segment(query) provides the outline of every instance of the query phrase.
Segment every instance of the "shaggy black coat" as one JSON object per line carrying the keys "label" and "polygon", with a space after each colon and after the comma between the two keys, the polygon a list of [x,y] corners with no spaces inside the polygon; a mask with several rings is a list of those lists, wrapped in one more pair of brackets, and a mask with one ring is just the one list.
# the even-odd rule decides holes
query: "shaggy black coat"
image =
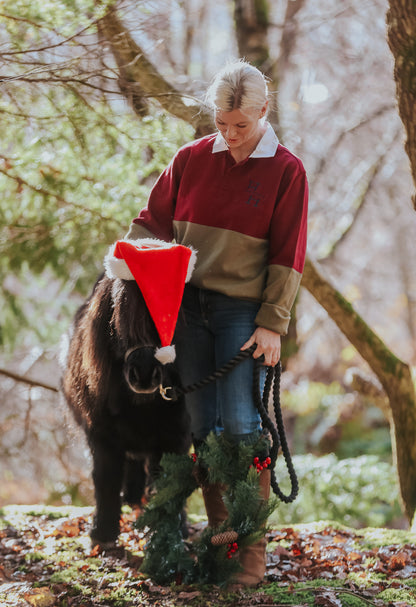
{"label": "shaggy black coat", "polygon": [[156,330],[136,282],[103,277],[97,281],[90,296],[76,313],[61,384],[64,396],[76,419],[86,433],[93,460],[93,479],[95,491],[96,513],[91,534],[94,543],[104,546],[115,543],[119,533],[119,520],[122,501],[139,504],[150,476],[156,472],[163,453],[186,453],[191,445],[190,422],[183,396],[175,401],[167,401],[162,398],[157,386],[179,386],[180,382],[174,363],[161,365],[154,356],[155,350],[160,343]]}

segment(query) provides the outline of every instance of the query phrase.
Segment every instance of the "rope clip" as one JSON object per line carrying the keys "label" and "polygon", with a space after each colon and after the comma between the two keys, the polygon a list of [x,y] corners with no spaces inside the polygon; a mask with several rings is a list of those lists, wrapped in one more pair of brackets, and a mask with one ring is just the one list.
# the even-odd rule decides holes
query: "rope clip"
{"label": "rope clip", "polygon": [[[160,384],[159,389],[160,394],[164,400],[168,401],[172,401],[176,399],[176,395],[173,387],[172,386],[168,386],[164,387],[165,386],[161,385]],[[167,391],[172,390],[172,396],[168,396]]]}

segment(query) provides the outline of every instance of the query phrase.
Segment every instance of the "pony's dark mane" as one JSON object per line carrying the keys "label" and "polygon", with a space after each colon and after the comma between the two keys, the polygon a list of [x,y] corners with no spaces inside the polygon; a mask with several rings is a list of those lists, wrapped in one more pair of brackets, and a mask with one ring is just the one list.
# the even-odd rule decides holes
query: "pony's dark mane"
{"label": "pony's dark mane", "polygon": [[111,324],[114,328],[117,338],[123,346],[125,351],[130,348],[140,345],[155,345],[159,344],[159,338],[154,324],[150,316],[142,294],[135,281],[127,281],[115,279],[112,288],[113,312],[111,320]]}
{"label": "pony's dark mane", "polygon": [[[128,349],[136,346],[154,344],[156,347],[160,343],[156,329],[147,309],[144,299],[135,281],[126,281],[119,279],[111,279],[104,275],[97,282],[91,295],[80,308],[75,317],[73,335],[68,354],[68,364],[73,372],[62,380],[64,389],[67,393],[78,393],[79,407],[88,410],[89,418],[94,408],[94,404],[103,400],[108,400],[108,396],[118,384],[125,353]],[[84,411],[79,413],[75,412],[77,418],[84,416]]]}

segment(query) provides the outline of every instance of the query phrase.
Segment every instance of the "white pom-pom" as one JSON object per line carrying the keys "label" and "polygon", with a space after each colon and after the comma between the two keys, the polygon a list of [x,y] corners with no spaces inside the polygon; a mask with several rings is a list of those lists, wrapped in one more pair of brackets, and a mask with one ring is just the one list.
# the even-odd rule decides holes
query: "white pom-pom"
{"label": "white pom-pom", "polygon": [[155,358],[162,364],[172,363],[175,360],[176,356],[175,346],[171,345],[170,346],[166,346],[159,348],[157,348],[155,354]]}

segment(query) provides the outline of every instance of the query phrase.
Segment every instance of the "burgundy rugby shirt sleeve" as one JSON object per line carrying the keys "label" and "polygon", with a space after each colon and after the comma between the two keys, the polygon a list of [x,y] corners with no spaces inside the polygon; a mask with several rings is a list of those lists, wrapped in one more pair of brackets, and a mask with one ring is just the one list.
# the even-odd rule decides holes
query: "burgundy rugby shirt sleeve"
{"label": "burgundy rugby shirt sleeve", "polygon": [[307,232],[308,187],[306,175],[302,165],[298,159],[297,171],[288,170],[280,185],[278,199],[272,219],[270,231],[269,248],[269,261],[266,284],[263,294],[263,301],[256,318],[256,324],[284,335],[287,331],[290,319],[290,312],[299,288],[305,261]]}
{"label": "burgundy rugby shirt sleeve", "polygon": [[152,189],[146,207],[140,211],[138,217],[134,219],[126,236],[129,239],[136,239],[149,237],[167,241],[169,242],[173,240],[173,220],[175,205],[181,178],[188,154],[186,149],[181,149],[176,154],[166,168],[161,174]]}

